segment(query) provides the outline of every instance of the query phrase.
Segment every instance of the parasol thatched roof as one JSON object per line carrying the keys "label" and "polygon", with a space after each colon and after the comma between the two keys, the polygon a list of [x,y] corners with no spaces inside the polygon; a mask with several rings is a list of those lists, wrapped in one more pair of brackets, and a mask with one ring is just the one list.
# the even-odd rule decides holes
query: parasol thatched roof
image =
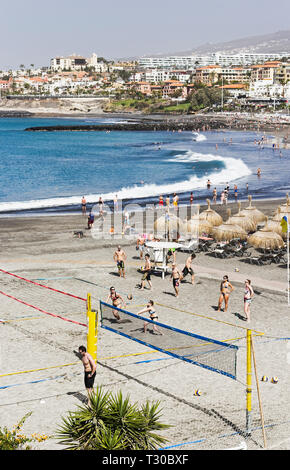
{"label": "parasol thatched roof", "polygon": [[[239,238],[242,240],[246,240],[247,238],[247,232],[240,226],[236,224],[231,223],[228,219],[227,221],[217,227],[213,227],[212,234],[213,238],[218,241],[230,241],[235,238]],[[229,210],[228,215],[230,215],[230,211]]]}
{"label": "parasol thatched roof", "polygon": [[282,215],[279,207],[276,215],[271,219],[267,219],[265,226],[262,228],[265,230],[271,231],[277,233],[284,239],[288,238],[287,237],[287,234],[282,232],[281,221],[283,214]]}
{"label": "parasol thatched roof", "polygon": [[223,220],[221,216],[215,211],[211,209],[210,205],[210,201],[211,200],[207,199],[208,208],[199,214],[200,220],[205,220],[209,222],[212,226],[218,226],[222,224]]}
{"label": "parasol thatched roof", "polygon": [[166,234],[174,232],[176,233],[180,233],[186,231],[186,227],[180,218],[179,218],[175,215],[168,212],[158,218],[154,223],[154,231],[158,233]]}
{"label": "parasol thatched roof", "polygon": [[205,220],[200,219],[199,215],[194,215],[187,223],[187,229],[189,233],[192,233],[201,235],[204,233],[211,234],[213,227],[208,221],[204,219]]}
{"label": "parasol thatched roof", "polygon": [[264,227],[264,228],[256,232],[248,237],[248,243],[254,247],[256,248],[265,249],[276,249],[281,248],[284,246],[284,242],[282,238],[279,234]]}
{"label": "parasol thatched roof", "polygon": [[248,232],[253,232],[256,230],[257,224],[253,218],[249,216],[241,214],[241,204],[239,201],[238,204],[239,209],[238,213],[234,215],[229,217],[228,222],[232,223],[233,224],[238,225]]}
{"label": "parasol thatched roof", "polygon": [[241,212],[240,210],[240,214],[245,215],[250,217],[257,223],[262,222],[266,220],[266,216],[260,211],[253,206],[252,205],[252,196],[249,195],[248,197],[249,201],[249,206],[244,209]]}

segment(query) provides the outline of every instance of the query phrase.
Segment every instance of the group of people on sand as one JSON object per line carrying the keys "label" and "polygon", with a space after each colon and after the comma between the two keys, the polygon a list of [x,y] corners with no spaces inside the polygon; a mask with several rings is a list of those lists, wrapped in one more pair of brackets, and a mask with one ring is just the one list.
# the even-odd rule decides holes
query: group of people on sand
{"label": "group of people on sand", "polygon": [[[176,254],[174,250],[169,250],[167,256],[167,263],[171,257],[173,257],[171,274],[170,279],[172,281],[175,297],[179,297],[181,284],[188,274],[190,276],[192,286],[195,282],[195,274],[192,264],[196,258],[196,254],[192,253],[187,257],[182,272],[179,268],[176,262]],[[231,293],[234,289],[227,275],[225,275],[220,285],[220,295],[218,301],[217,311],[221,312],[224,303],[224,313],[228,310],[229,299]],[[144,291],[146,282],[149,290],[153,290],[151,277],[152,271],[152,266],[149,253],[145,253],[145,264],[142,268],[142,275],[140,284],[138,285],[139,289]],[[251,285],[251,280],[247,279],[245,282],[244,299],[244,320],[248,322],[250,321],[250,309],[251,301],[254,295],[254,291]],[[127,256],[124,250],[119,245],[114,253],[113,258],[117,265],[119,276],[125,278],[125,263]],[[111,298],[113,306],[120,307],[120,303],[125,305],[121,295],[117,294],[114,288],[111,288],[110,294],[107,300],[107,303]],[[120,316],[117,311],[113,311],[115,318],[120,322]]]}

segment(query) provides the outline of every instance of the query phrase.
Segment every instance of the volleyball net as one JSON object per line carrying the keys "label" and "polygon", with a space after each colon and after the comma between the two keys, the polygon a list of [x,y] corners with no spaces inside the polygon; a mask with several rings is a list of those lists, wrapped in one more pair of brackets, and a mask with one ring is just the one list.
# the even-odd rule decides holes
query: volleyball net
{"label": "volleyball net", "polygon": [[[144,345],[173,357],[232,378],[236,380],[237,368],[237,353],[239,348],[235,345],[202,336],[176,328],[125,310],[115,307],[100,300],[101,327]],[[148,324],[146,333],[144,333],[144,321]],[[119,315],[120,320],[116,319]]]}
{"label": "volleyball net", "polygon": [[[28,279],[19,275],[0,269],[0,294],[2,298],[6,298],[5,311],[10,312],[13,308],[9,308],[11,304],[14,305],[17,301],[18,306],[17,311],[21,308],[21,313],[25,314],[30,311],[34,311],[72,323],[82,326],[87,326],[87,324],[81,321],[78,321],[72,317],[82,314],[87,311],[86,303],[87,299]],[[10,314],[6,320],[9,320]],[[14,311],[17,309],[14,306]]]}

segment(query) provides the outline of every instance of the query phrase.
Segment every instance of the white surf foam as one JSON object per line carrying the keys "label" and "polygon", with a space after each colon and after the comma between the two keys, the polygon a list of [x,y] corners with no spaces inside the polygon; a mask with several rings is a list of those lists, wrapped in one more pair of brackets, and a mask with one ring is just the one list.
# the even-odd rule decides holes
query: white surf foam
{"label": "white surf foam", "polygon": [[197,133],[194,133],[194,135],[193,140],[197,142],[201,142],[207,140],[207,137],[205,135]]}

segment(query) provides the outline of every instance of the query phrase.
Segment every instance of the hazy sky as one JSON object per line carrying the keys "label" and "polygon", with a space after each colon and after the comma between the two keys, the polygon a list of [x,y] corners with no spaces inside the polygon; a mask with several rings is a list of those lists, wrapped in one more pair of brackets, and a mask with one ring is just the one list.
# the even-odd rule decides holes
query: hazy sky
{"label": "hazy sky", "polygon": [[15,0],[1,4],[1,36],[0,65],[1,69],[17,67],[21,64],[49,65],[50,58],[59,55],[68,55],[74,53],[87,56],[94,52],[107,58],[127,57],[189,50],[204,43],[225,41],[255,35],[271,33],[290,29],[290,0],[284,0],[138,0],[29,0]]}

